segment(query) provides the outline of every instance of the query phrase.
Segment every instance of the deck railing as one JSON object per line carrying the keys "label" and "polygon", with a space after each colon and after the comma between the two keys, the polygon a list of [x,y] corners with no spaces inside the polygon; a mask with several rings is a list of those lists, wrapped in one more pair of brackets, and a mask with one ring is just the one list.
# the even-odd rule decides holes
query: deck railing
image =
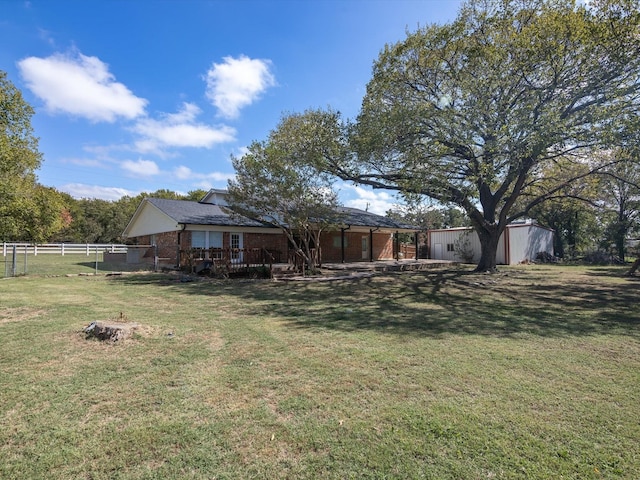
{"label": "deck railing", "polygon": [[261,248],[193,248],[180,251],[180,266],[187,268],[194,273],[198,273],[208,270],[213,274],[219,274],[223,275],[233,273],[250,271],[250,269],[260,267],[267,268],[270,273],[275,263],[281,263],[282,254],[278,251]]}

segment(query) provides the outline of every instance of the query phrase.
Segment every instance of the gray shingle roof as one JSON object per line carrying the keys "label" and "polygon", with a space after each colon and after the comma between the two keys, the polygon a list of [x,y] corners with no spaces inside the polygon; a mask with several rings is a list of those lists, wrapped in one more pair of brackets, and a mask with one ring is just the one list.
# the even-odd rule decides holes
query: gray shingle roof
{"label": "gray shingle roof", "polygon": [[230,226],[257,227],[273,227],[272,225],[235,214],[231,209],[217,205],[192,201],[151,198],[146,198],[149,202],[180,224],[207,225]]}
{"label": "gray shingle roof", "polygon": [[[235,213],[230,208],[212,204],[192,201],[151,198],[147,198],[148,201],[174,220],[180,224],[229,226],[252,227],[275,227],[271,224],[248,218]],[[394,220],[390,218],[350,207],[338,207],[339,216],[338,223],[354,226],[374,228],[421,230],[418,227]]]}
{"label": "gray shingle roof", "polygon": [[412,225],[411,225],[383,216],[364,211],[359,209],[347,207],[339,207],[338,210],[341,216],[340,223],[355,226],[395,229],[399,230],[404,229],[419,230],[422,228]]}

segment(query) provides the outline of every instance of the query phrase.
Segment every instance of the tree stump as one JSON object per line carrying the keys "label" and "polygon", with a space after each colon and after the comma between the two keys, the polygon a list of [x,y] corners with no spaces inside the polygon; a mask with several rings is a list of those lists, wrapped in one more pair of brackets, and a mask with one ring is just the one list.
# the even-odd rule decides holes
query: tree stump
{"label": "tree stump", "polygon": [[137,323],[111,323],[99,321],[94,321],[87,326],[83,330],[87,338],[97,338],[98,340],[115,342],[123,340],[130,337],[139,326]]}

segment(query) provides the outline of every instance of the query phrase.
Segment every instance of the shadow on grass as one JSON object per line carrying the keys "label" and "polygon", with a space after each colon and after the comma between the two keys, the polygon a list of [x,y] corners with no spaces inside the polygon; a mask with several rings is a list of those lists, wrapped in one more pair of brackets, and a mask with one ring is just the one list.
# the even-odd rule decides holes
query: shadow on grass
{"label": "shadow on grass", "polygon": [[[102,273],[115,272],[128,272],[149,271],[153,271],[153,265],[120,263],[104,262],[98,262],[97,267],[97,271]],[[96,270],[96,261],[92,262],[78,262],[74,265],[85,267],[89,270]]]}
{"label": "shadow on grass", "polygon": [[[160,288],[169,288],[190,296],[219,297],[220,308],[232,296],[238,316],[280,317],[294,328],[325,329],[342,331],[371,330],[392,334],[440,336],[450,334],[509,336],[531,334],[550,337],[572,335],[619,334],[640,337],[640,306],[637,281],[619,282],[607,281],[608,272],[598,276],[597,271],[583,273],[577,281],[574,277],[566,278],[552,269],[537,271],[515,269],[493,275],[478,274],[463,270],[445,270],[378,274],[372,277],[324,282],[218,281],[185,282],[185,277],[156,274],[117,277],[114,281],[130,284],[155,284]],[[244,300],[238,310],[237,296]]]}

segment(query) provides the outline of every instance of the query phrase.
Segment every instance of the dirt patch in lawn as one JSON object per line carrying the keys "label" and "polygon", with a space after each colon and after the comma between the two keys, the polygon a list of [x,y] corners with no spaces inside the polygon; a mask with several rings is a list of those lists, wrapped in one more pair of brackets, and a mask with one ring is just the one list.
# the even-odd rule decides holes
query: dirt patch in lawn
{"label": "dirt patch in lawn", "polygon": [[46,311],[42,309],[38,309],[26,307],[18,307],[16,308],[0,308],[0,324],[15,322],[27,321],[40,316],[46,313]]}

